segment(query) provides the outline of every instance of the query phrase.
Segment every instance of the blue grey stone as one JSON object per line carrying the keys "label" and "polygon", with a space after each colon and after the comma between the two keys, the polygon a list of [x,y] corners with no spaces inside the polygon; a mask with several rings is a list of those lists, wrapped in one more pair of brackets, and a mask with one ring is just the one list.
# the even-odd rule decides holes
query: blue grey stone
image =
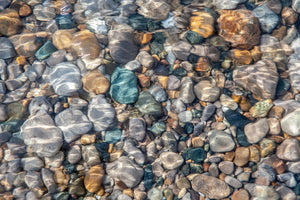
{"label": "blue grey stone", "polygon": [[5,37],[0,37],[0,59],[6,59],[14,57],[16,54],[15,49],[14,51],[14,47],[9,40]]}
{"label": "blue grey stone", "polygon": [[271,10],[265,5],[261,6],[260,6],[254,9],[253,12],[254,16],[258,18],[261,28],[264,32],[271,33],[274,28],[275,28],[279,21],[279,19],[278,15]]}
{"label": "blue grey stone", "polygon": [[145,122],[141,119],[137,118],[131,118],[129,121],[129,136],[137,140],[138,141],[142,141],[144,138],[146,134],[145,126]]}
{"label": "blue grey stone", "polygon": [[33,98],[30,103],[29,106],[29,111],[30,115],[33,115],[40,111],[42,111],[42,110],[48,113],[49,114],[51,114],[53,111],[52,105],[50,103],[47,99],[47,98],[43,96],[39,96],[34,98]]}
{"label": "blue grey stone", "polygon": [[210,119],[208,118],[211,118],[214,114],[216,110],[216,106],[213,104],[209,104],[205,107],[204,108],[204,109],[202,113],[201,121],[206,121]]}
{"label": "blue grey stone", "polygon": [[116,128],[105,132],[105,142],[110,143],[116,143],[121,140],[122,132],[122,130]]}
{"label": "blue grey stone", "polygon": [[227,133],[223,131],[215,130],[213,130],[208,133],[210,149],[214,152],[227,152],[233,150],[235,147],[235,143],[231,136]]}
{"label": "blue grey stone", "polygon": [[152,85],[154,86],[150,87],[148,91],[149,91],[151,95],[155,98],[155,100],[159,102],[163,102],[167,100],[168,97],[166,92],[165,91],[161,86],[157,85]]}

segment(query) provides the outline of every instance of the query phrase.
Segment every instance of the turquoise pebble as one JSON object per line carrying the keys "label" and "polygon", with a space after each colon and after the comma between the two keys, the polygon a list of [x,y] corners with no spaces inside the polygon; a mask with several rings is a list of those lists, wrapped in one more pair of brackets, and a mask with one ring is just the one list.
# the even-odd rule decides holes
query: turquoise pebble
{"label": "turquoise pebble", "polygon": [[46,58],[52,54],[53,52],[57,51],[56,47],[54,46],[50,40],[49,39],[46,43],[45,42],[41,48],[40,46],[40,49],[35,53],[35,57],[39,60],[42,60]]}
{"label": "turquoise pebble", "polygon": [[110,143],[115,143],[121,140],[122,132],[120,129],[112,129],[114,130],[106,131],[105,136],[105,142]]}
{"label": "turquoise pebble", "polygon": [[58,15],[60,16],[56,17],[56,21],[58,25],[59,29],[71,29],[75,27],[75,24],[73,20],[72,19],[72,15],[68,14],[70,15]]}
{"label": "turquoise pebble", "polygon": [[202,42],[203,41],[203,37],[196,32],[192,31],[187,31],[186,35],[186,39],[192,44],[197,44]]}
{"label": "turquoise pebble", "polygon": [[150,131],[154,133],[154,134],[158,136],[163,133],[166,129],[166,124],[163,122],[158,122],[154,124],[150,129]]}

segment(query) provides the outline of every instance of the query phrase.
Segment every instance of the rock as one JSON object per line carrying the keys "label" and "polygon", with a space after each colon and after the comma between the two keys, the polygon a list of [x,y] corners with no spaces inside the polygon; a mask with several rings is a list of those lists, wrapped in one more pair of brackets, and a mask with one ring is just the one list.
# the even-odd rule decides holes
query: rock
{"label": "rock", "polygon": [[147,0],[139,0],[135,3],[139,6],[138,13],[146,18],[154,19],[160,21],[161,21],[167,18],[170,11],[170,7],[169,4],[163,1],[155,0],[145,1]]}
{"label": "rock", "polygon": [[231,176],[226,176],[224,181],[229,185],[233,187],[234,188],[241,188],[243,185],[240,181],[235,178]]}
{"label": "rock", "polygon": [[238,4],[246,2],[246,0],[224,0],[226,1],[220,0],[216,0],[214,3],[214,7],[215,5],[217,9],[220,10],[227,9],[225,10],[235,9],[238,5]]}
{"label": "rock", "polygon": [[178,116],[179,120],[185,123],[188,122],[189,122],[193,119],[193,115],[191,111],[184,111],[178,114]]}
{"label": "rock", "polygon": [[51,84],[56,94],[64,96],[70,96],[81,88],[81,82],[80,71],[76,65],[69,63],[65,62],[57,65],[53,68],[51,69],[50,76],[49,74]]}
{"label": "rock", "polygon": [[298,15],[292,8],[288,7],[284,7],[281,12],[281,18],[283,22],[283,24],[290,25],[291,25],[295,24],[298,18]]}
{"label": "rock", "polygon": [[35,6],[33,10],[33,14],[36,16],[37,20],[42,21],[50,21],[50,20],[55,18],[56,15],[54,5],[51,3],[46,1],[42,4],[39,4]]}
{"label": "rock", "polygon": [[192,48],[192,45],[187,42],[183,41],[180,41],[172,45],[172,52],[176,57],[178,59],[183,60],[187,60],[189,55],[190,55],[190,52]]}
{"label": "rock", "polygon": [[220,93],[220,89],[221,88],[217,87],[216,82],[212,77],[203,77],[205,78],[201,78],[201,79],[194,87],[194,91],[197,97],[200,101],[214,102],[215,101],[219,98]]}
{"label": "rock", "polygon": [[122,132],[122,130],[115,128],[111,130],[105,132],[105,142],[110,143],[116,143],[121,140]]}
{"label": "rock", "polygon": [[49,170],[51,169],[43,168],[42,167],[41,173],[43,182],[47,188],[49,194],[50,193],[54,193],[56,190],[56,184],[55,182],[53,173]]}
{"label": "rock", "polygon": [[275,95],[278,78],[278,74],[277,71],[276,66],[272,61],[268,60],[261,60],[263,61],[259,61],[253,65],[247,65],[239,67],[233,71],[233,79],[237,84],[245,89],[250,91],[255,95],[262,99],[273,99]]}
{"label": "rock", "polygon": [[128,155],[129,156],[133,158],[134,158],[134,160],[137,164],[142,165],[145,163],[145,157],[142,151],[138,148],[136,146],[135,142],[132,140],[129,139],[125,140],[123,148],[124,150]]}
{"label": "rock", "polygon": [[52,41],[54,46],[58,49],[69,49],[72,45],[73,35],[72,37],[73,31],[67,30],[56,30],[52,36]]}
{"label": "rock", "polygon": [[134,43],[132,31],[120,30],[110,30],[108,34],[109,46],[110,53],[112,57],[116,62],[124,64],[132,60],[134,60],[138,52],[138,46]]}
{"label": "rock", "polygon": [[214,18],[211,13],[204,11],[200,11],[198,12],[193,12],[192,15],[189,20],[190,22],[190,30],[193,31],[206,38],[210,37],[214,32]]}
{"label": "rock", "polygon": [[246,147],[238,147],[235,152],[234,164],[240,167],[241,167],[247,164],[249,160],[250,153],[248,148]]}
{"label": "rock", "polygon": [[291,5],[294,10],[298,13],[300,13],[300,1],[298,0],[293,0],[292,3],[292,5]]}
{"label": "rock", "polygon": [[1,106],[0,104],[0,122],[6,121],[8,119],[7,110],[7,106],[2,104]]}
{"label": "rock", "polygon": [[149,69],[153,67],[155,63],[155,62],[154,58],[147,52],[145,51],[140,51],[136,58],[136,60],[138,60],[141,64],[143,66]]}
{"label": "rock", "polygon": [[200,192],[209,198],[214,199],[221,199],[226,197],[229,196],[230,192],[230,188],[226,183],[219,179],[209,176],[203,174],[199,174],[199,175],[194,176],[191,182],[192,182],[192,187],[196,192]]}
{"label": "rock", "polygon": [[24,140],[24,143],[30,147],[32,151],[43,157],[49,157],[53,156],[58,152],[62,145],[63,141],[62,137],[62,133],[60,129],[56,127],[51,117],[47,113],[43,112],[38,112],[37,114],[29,117],[24,123],[21,128],[21,134]]}
{"label": "rock", "polygon": [[38,50],[37,52],[36,50],[35,57],[39,60],[41,60],[45,59],[50,56],[50,55],[56,51],[57,51],[56,47],[54,46],[50,40],[49,40],[43,44]]}
{"label": "rock", "polygon": [[4,37],[0,37],[0,42],[1,46],[0,53],[0,59],[6,59],[14,57],[16,54],[16,53],[13,46],[10,41],[6,38]]}
{"label": "rock", "polygon": [[300,130],[298,126],[299,121],[300,109],[300,108],[299,108],[294,111],[290,113],[283,117],[283,119],[281,121],[281,127],[283,131],[289,135],[294,136],[299,136],[300,134]]}
{"label": "rock", "polygon": [[131,71],[124,68],[117,67],[114,71],[111,77],[111,81],[110,94],[113,99],[120,103],[125,104],[129,104],[134,103],[137,101],[138,95],[137,83],[137,79],[134,73]]}
{"label": "rock", "polygon": [[[180,91],[178,99],[179,99],[183,102],[188,104],[193,102],[195,98],[194,90],[193,89],[193,84],[194,86],[192,79],[189,77],[183,77],[181,81]],[[172,75],[168,77],[168,81],[169,79]]]}
{"label": "rock", "polygon": [[239,189],[239,190],[233,193],[232,196],[232,200],[248,200],[250,199],[249,194],[245,189]]}
{"label": "rock", "polygon": [[165,148],[170,150],[174,152],[178,151],[177,150],[177,141],[173,133],[171,132],[166,131],[166,132],[163,133],[161,137],[162,141],[163,144]]}
{"label": "rock", "polygon": [[32,172],[30,171],[26,173],[25,180],[24,178],[26,185],[29,187],[27,188],[33,189],[42,188],[43,186],[43,185],[40,173],[38,172]]}
{"label": "rock", "polygon": [[135,71],[133,72],[137,71],[137,72],[142,70],[142,66],[140,62],[136,60],[131,60],[133,61],[130,61],[123,67],[131,71]]}
{"label": "rock", "polygon": [[149,200],[161,200],[163,199],[163,195],[161,191],[160,190],[156,188],[152,188],[152,189],[148,191],[147,196]]}
{"label": "rock", "polygon": [[221,131],[217,130],[213,130],[208,133],[210,148],[213,152],[225,152],[233,150],[235,146],[235,143],[232,138],[228,133]]}
{"label": "rock", "polygon": [[223,161],[219,163],[218,166],[221,172],[225,173],[225,174],[229,175],[233,174],[234,170],[234,166],[233,162],[227,161]]}
{"label": "rock", "polygon": [[222,106],[224,106],[228,107],[232,110],[236,110],[238,108],[238,104],[230,97],[224,94],[221,94],[220,98],[220,102]]}
{"label": "rock", "polygon": [[271,154],[272,154],[276,147],[276,145],[274,141],[270,139],[264,138],[260,141],[260,143],[261,157],[265,157]]}
{"label": "rock", "polygon": [[253,11],[252,10],[254,16],[257,17],[260,24],[262,31],[269,33],[271,33],[274,28],[275,28],[279,21],[279,19],[278,15],[271,10],[269,9],[267,5],[264,5],[256,7]]}
{"label": "rock", "polygon": [[281,196],[279,197],[283,200],[295,200],[297,199],[296,195],[291,189],[287,187],[282,185],[283,186],[279,186],[276,190],[276,192]]}
{"label": "rock", "polygon": [[58,127],[62,130],[64,136],[64,140],[68,143],[69,143],[75,140],[85,134],[90,130],[92,129],[92,123],[88,120],[87,116],[83,114],[80,110],[72,109],[67,109],[55,115],[55,122]]}
{"label": "rock", "polygon": [[249,111],[254,118],[259,118],[266,117],[269,111],[272,107],[273,105],[271,100],[269,99],[262,101],[256,103],[251,107]]}
{"label": "rock", "polygon": [[69,187],[68,193],[71,195],[82,196],[84,195],[86,191],[85,192],[84,183],[83,184],[84,177],[82,176],[78,178],[74,180],[74,181],[70,183],[68,187]]}
{"label": "rock", "polygon": [[113,123],[114,121],[115,111],[111,104],[109,104],[103,95],[98,95],[91,99],[88,109],[88,116],[89,120],[93,123],[94,127],[94,130],[100,132],[98,131],[103,131],[110,127]]}
{"label": "rock", "polygon": [[254,193],[255,195],[254,197],[258,199],[270,199],[279,200],[279,196],[277,192],[275,192],[275,190],[271,187],[266,186],[256,185],[254,189]]}
{"label": "rock", "polygon": [[289,188],[294,188],[297,184],[297,180],[295,178],[294,174],[290,172],[286,173],[284,173],[277,175],[277,180],[281,181],[279,182],[284,182],[286,186],[291,187]]}
{"label": "rock", "polygon": [[151,95],[155,98],[155,100],[159,102],[163,102],[167,100],[168,99],[167,94],[163,88],[161,86],[157,85],[154,85],[150,87],[148,91],[149,91]]}
{"label": "rock", "polygon": [[110,177],[120,179],[127,187],[132,188],[136,186],[140,182],[142,178],[144,173],[142,168],[135,164],[132,160],[125,156],[122,156],[117,160],[111,163],[107,163],[106,171]]}
{"label": "rock", "polygon": [[168,170],[171,170],[179,168],[182,164],[183,164],[184,160],[181,156],[176,153],[172,152],[162,152],[164,153],[160,154],[160,159],[162,163],[164,168]]}
{"label": "rock", "polygon": [[83,31],[76,32],[73,36],[72,44],[70,48],[71,48],[72,52],[73,52],[79,57],[85,59],[94,59],[98,57],[100,53],[101,49],[97,39],[94,34],[87,30],[83,30]]}
{"label": "rock", "polygon": [[205,122],[209,120],[214,114],[216,110],[216,106],[213,104],[208,104],[203,110],[201,118],[202,119],[200,120]]}
{"label": "rock", "polygon": [[299,70],[300,66],[299,57],[298,53],[293,53],[289,58],[288,66],[289,72],[290,81],[292,88],[295,94],[300,92],[300,87],[299,76],[300,78]]}
{"label": "rock", "polygon": [[155,116],[161,116],[162,112],[161,104],[156,101],[148,91],[142,91],[139,96],[138,99],[138,100],[135,105],[138,109],[141,112],[145,114],[149,114]]}
{"label": "rock", "polygon": [[64,152],[61,151],[59,152],[55,155],[54,156],[45,158],[45,165],[51,167],[55,167],[57,168],[61,166],[64,160]]}
{"label": "rock", "polygon": [[44,165],[43,161],[37,157],[25,157],[27,158],[22,158],[21,160],[22,166],[25,172],[26,171],[39,171]]}
{"label": "rock", "polygon": [[146,134],[145,123],[142,119],[136,118],[131,118],[129,121],[129,133],[130,137],[131,137],[137,140],[138,141],[143,141],[144,138]]}
{"label": "rock", "polygon": [[177,187],[181,189],[184,188],[189,189],[191,186],[191,184],[189,180],[185,177],[181,177],[181,179],[180,177],[176,183]]}
{"label": "rock", "polygon": [[253,144],[258,142],[263,138],[264,138],[269,131],[269,127],[268,122],[266,118],[263,118],[258,120],[254,123],[250,123],[245,126],[244,130],[245,134],[247,137],[248,142]]}
{"label": "rock", "polygon": [[9,36],[14,35],[21,32],[22,26],[22,24],[19,18],[18,12],[14,10],[10,9],[6,9],[2,11],[1,10],[0,19],[0,34],[5,36]]}
{"label": "rock", "polygon": [[194,44],[198,44],[202,42],[204,38],[203,36],[194,31],[187,31],[186,35],[186,39],[190,42],[188,43]]}
{"label": "rock", "polygon": [[288,161],[299,161],[300,159],[300,147],[299,142],[295,139],[291,138],[283,141],[277,148],[276,154],[280,159]]}
{"label": "rock", "polygon": [[81,160],[81,149],[79,145],[75,145],[71,147],[67,155],[67,159],[69,163],[74,164],[75,164]]}
{"label": "rock", "polygon": [[103,94],[107,92],[110,86],[110,83],[108,79],[98,70],[90,70],[92,71],[88,71],[82,78],[83,87],[86,91],[90,92],[94,92],[96,94]]}
{"label": "rock", "polygon": [[93,145],[83,145],[82,148],[82,156],[83,160],[88,164],[86,165],[92,166],[97,165],[101,163],[100,156],[100,155],[95,146]]}
{"label": "rock", "polygon": [[239,9],[235,10],[222,10],[221,15],[218,19],[218,25],[220,30],[219,35],[223,37],[226,41],[231,42],[232,47],[235,47],[245,49],[250,49],[254,46],[259,45],[260,35],[260,30],[258,20],[254,16],[251,11],[244,9]]}
{"label": "rock", "polygon": [[96,165],[92,167],[91,167],[87,173],[86,174],[84,179],[84,183],[86,190],[92,193],[96,193],[101,189],[103,177],[105,173],[105,172],[102,166],[100,165]]}
{"label": "rock", "polygon": [[170,90],[176,90],[180,87],[181,83],[180,85],[180,79],[173,75],[169,75],[171,76],[168,76],[167,83],[167,89]]}

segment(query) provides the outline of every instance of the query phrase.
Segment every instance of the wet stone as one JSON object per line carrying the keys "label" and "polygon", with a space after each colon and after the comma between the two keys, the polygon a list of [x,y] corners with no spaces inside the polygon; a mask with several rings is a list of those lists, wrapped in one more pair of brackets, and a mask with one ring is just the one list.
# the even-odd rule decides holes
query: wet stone
{"label": "wet stone", "polygon": [[263,6],[259,6],[253,10],[253,13],[255,17],[259,20],[260,26],[262,30],[263,31],[269,33],[274,29],[279,21],[279,19],[278,15],[268,8],[268,6],[264,5]]}
{"label": "wet stone", "polygon": [[190,22],[190,27],[191,31],[194,31],[205,38],[207,38],[213,34],[214,32],[214,19],[213,15],[209,12],[203,11],[204,10],[197,12],[193,12],[192,15],[189,20]]}
{"label": "wet stone", "polygon": [[122,131],[120,129],[114,128],[116,129],[110,130],[105,132],[105,142],[110,143],[114,143],[118,142],[121,138],[122,135]]}
{"label": "wet stone", "polygon": [[25,178],[25,182],[29,189],[30,187],[30,189],[37,188],[41,188],[43,185],[40,173],[38,172],[27,172]]}
{"label": "wet stone", "polygon": [[54,5],[49,2],[45,2],[42,4],[36,5],[33,10],[34,15],[37,17],[37,20],[42,21],[50,21],[50,20],[55,18],[56,14],[55,15],[55,10]]}
{"label": "wet stone", "polygon": [[159,116],[162,114],[161,105],[161,104],[156,101],[148,91],[142,91],[139,95],[138,99],[135,105],[138,109],[141,112],[145,114],[149,114],[155,116]]}
{"label": "wet stone", "polygon": [[290,113],[283,117],[283,119],[281,121],[281,127],[283,131],[289,135],[294,136],[298,136],[300,135],[300,131],[299,126],[298,127],[299,121],[300,109],[299,108],[294,111]]}
{"label": "wet stone", "polygon": [[225,174],[229,175],[233,174],[234,170],[234,166],[233,162],[227,161],[223,161],[219,163],[218,166],[221,172],[225,173]]}
{"label": "wet stone", "polygon": [[183,122],[189,122],[193,119],[193,115],[191,111],[184,111],[178,114],[178,116],[179,120]]}
{"label": "wet stone", "polygon": [[268,122],[266,118],[261,118],[263,119],[260,119],[254,123],[251,123],[246,125],[244,130],[247,137],[248,142],[253,144],[258,142],[266,136],[266,135],[269,131],[269,127]]}
{"label": "wet stone", "polygon": [[16,54],[16,53],[13,46],[10,41],[6,38],[4,37],[0,37],[0,42],[1,46],[0,53],[0,59],[7,59],[15,56]]}
{"label": "wet stone", "polygon": [[190,51],[192,47],[192,45],[186,42],[182,41],[179,42],[174,44],[173,43],[172,50],[173,54],[175,55],[177,59],[183,60],[187,60],[189,55],[190,55]]}
{"label": "wet stone", "polygon": [[155,99],[155,100],[159,102],[163,102],[167,100],[167,94],[163,88],[161,86],[157,85],[153,85],[153,86],[148,89],[150,90],[148,90]]}
{"label": "wet stone", "polygon": [[82,157],[85,162],[90,166],[93,166],[101,163],[100,156],[99,152],[97,150],[94,145],[84,145],[86,146],[82,146]]}
{"label": "wet stone", "polygon": [[225,152],[233,150],[235,146],[235,143],[232,138],[228,133],[221,131],[217,130],[213,130],[208,133],[210,148],[213,152]]}
{"label": "wet stone", "polygon": [[161,161],[164,168],[168,170],[171,170],[179,168],[182,164],[183,164],[184,160],[181,156],[176,153],[172,152],[163,152],[160,156]]}
{"label": "wet stone", "polygon": [[264,100],[266,101],[261,101],[254,104],[255,105],[251,107],[249,111],[253,117],[257,118],[266,117],[269,111],[272,107],[273,105],[271,100]]}
{"label": "wet stone", "polygon": [[113,123],[114,121],[115,111],[111,104],[109,104],[103,95],[97,95],[91,100],[88,109],[88,116],[89,120],[93,123],[95,132],[96,131],[103,131],[110,127]]}
{"label": "wet stone", "polygon": [[29,157],[25,158],[22,158],[21,162],[22,164],[22,166],[25,171],[39,171],[44,165],[43,161],[37,157]]}
{"label": "wet stone", "polygon": [[0,34],[5,36],[9,36],[14,35],[20,32],[22,27],[22,24],[19,18],[17,11],[11,9],[7,9],[2,11],[1,10],[0,19]]}
{"label": "wet stone", "polygon": [[[194,86],[192,79],[189,77],[184,77],[181,81],[180,91],[178,99],[182,100],[182,102],[187,103],[192,103],[194,101],[195,97],[194,91],[193,88],[193,84]],[[173,87],[175,85],[174,83]],[[170,75],[169,77],[171,77]],[[169,81],[169,78],[168,79]]]}
{"label": "wet stone", "polygon": [[58,127],[62,130],[64,136],[64,140],[69,143],[75,140],[92,129],[92,123],[88,120],[87,116],[83,114],[80,110],[72,109],[66,109],[55,116],[55,122]]}
{"label": "wet stone", "polygon": [[89,192],[94,193],[98,192],[101,189],[103,177],[105,172],[104,171],[103,167],[100,165],[96,165],[92,167],[91,167],[87,173],[86,174],[84,179],[84,183],[85,187]]}
{"label": "wet stone", "polygon": [[79,145],[75,145],[71,147],[67,155],[67,159],[69,163],[74,164],[75,164],[81,160],[81,149]]}
{"label": "wet stone", "polygon": [[294,139],[290,138],[292,139],[287,139],[282,142],[277,148],[276,154],[280,159],[290,161],[298,161],[300,160],[300,156],[299,151],[300,153],[300,147],[299,142],[295,139]]}
{"label": "wet stone", "polygon": [[138,54],[136,58],[141,64],[143,66],[147,68],[152,68],[154,66],[155,62],[154,58],[148,53],[145,51],[140,51],[140,53]]}
{"label": "wet stone", "polygon": [[265,138],[260,141],[261,157],[265,157],[271,154],[272,154],[276,147],[276,145],[274,141],[270,139]]}
{"label": "wet stone", "polygon": [[142,15],[146,18],[154,19],[160,21],[166,19],[170,10],[170,6],[166,2],[162,2],[158,0],[152,0],[148,1],[144,0],[138,0],[136,3],[136,4],[141,7],[138,9],[138,13]]}
{"label": "wet stone", "polygon": [[42,45],[44,46],[41,46],[35,54],[35,55],[38,60],[42,60],[47,58],[48,57],[53,53],[58,50],[56,48],[52,43],[52,42],[48,40],[47,42]]}
{"label": "wet stone", "polygon": [[86,91],[90,92],[94,92],[96,94],[102,94],[107,92],[109,88],[110,84],[109,80],[98,70],[96,69],[97,70],[92,70],[87,72],[82,78],[83,87]]}
{"label": "wet stone", "polygon": [[73,93],[77,91],[81,88],[81,84],[80,71],[76,65],[70,63],[64,62],[66,63],[61,63],[52,68],[50,74],[50,80],[55,92],[59,95],[65,96],[69,96]]}
{"label": "wet stone", "polygon": [[117,67],[114,71],[111,77],[111,81],[110,94],[113,99],[120,103],[125,104],[135,103],[137,101],[138,95],[137,83],[137,79],[134,73],[124,68]]}
{"label": "wet stone", "polygon": [[217,87],[216,82],[212,77],[208,77],[200,80],[194,87],[194,91],[198,99],[202,101],[212,102],[216,101],[219,97],[220,93],[220,89],[221,88]]}
{"label": "wet stone", "polygon": [[51,170],[46,168],[43,168],[41,171],[42,178],[43,182],[47,188],[48,192],[50,193],[54,193],[56,190],[56,184],[54,179],[54,175],[52,171],[51,173]]}
{"label": "wet stone", "polygon": [[224,181],[229,185],[235,188],[240,188],[242,187],[242,183],[238,180],[235,178],[231,176],[226,176]]}
{"label": "wet stone", "polygon": [[142,141],[144,138],[146,134],[145,126],[145,122],[141,119],[137,118],[133,118],[129,120],[129,133],[130,137],[131,137],[139,141]]}

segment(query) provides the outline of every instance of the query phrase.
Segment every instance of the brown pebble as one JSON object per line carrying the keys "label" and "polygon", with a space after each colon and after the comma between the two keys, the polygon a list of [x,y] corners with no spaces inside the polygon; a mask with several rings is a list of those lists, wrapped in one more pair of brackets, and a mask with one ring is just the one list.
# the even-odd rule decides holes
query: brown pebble
{"label": "brown pebble", "polygon": [[261,185],[268,186],[270,185],[270,181],[266,178],[262,176],[258,176],[255,180],[255,182],[257,185]]}
{"label": "brown pebble", "polygon": [[245,65],[245,64],[247,65],[251,63],[252,61],[252,57],[250,51],[246,50],[243,50],[235,49],[233,50],[232,51],[232,56],[234,60],[233,62],[240,65]]}
{"label": "brown pebble", "polygon": [[219,176],[219,179],[225,181],[225,177],[227,176],[225,173],[221,172]]}
{"label": "brown pebble", "polygon": [[277,173],[278,174],[282,174],[287,168],[287,167],[284,161],[280,160],[281,159],[276,159],[273,163],[272,168],[273,166],[273,168]]}
{"label": "brown pebble", "polygon": [[14,10],[10,9],[6,9],[2,11],[0,15],[0,34],[1,34],[5,36],[9,36],[14,35],[20,32],[22,28],[22,22],[20,21],[18,12]]}
{"label": "brown pebble", "polygon": [[19,56],[18,58],[17,56],[16,62],[17,64],[21,66],[21,65],[25,65],[27,62],[25,57],[23,56]]}
{"label": "brown pebble", "polygon": [[232,152],[226,152],[223,160],[226,161],[232,161],[235,155],[235,152],[231,151]]}
{"label": "brown pebble", "polygon": [[92,135],[88,134],[84,134],[81,138],[81,144],[85,144],[84,145],[86,144],[90,144],[94,143],[96,139],[96,135],[94,134]]}
{"label": "brown pebble", "polygon": [[194,148],[203,147],[204,146],[204,142],[202,138],[200,137],[193,137],[192,140],[192,144]]}
{"label": "brown pebble", "polygon": [[207,172],[209,170],[209,166],[210,166],[208,163],[204,162],[203,164],[203,168],[204,172]]}
{"label": "brown pebble", "polygon": [[232,200],[249,200],[249,196],[248,192],[244,189],[239,189],[239,190],[232,194]]}
{"label": "brown pebble", "polygon": [[247,111],[245,112],[249,111],[249,110],[251,107],[252,106],[248,99],[246,97],[242,96],[241,99],[240,103],[239,104],[240,107],[242,111]]}
{"label": "brown pebble", "polygon": [[260,153],[258,149],[255,145],[250,145],[252,146],[249,146],[250,155],[249,157],[249,161],[257,163],[260,161]]}
{"label": "brown pebble", "polygon": [[246,147],[239,147],[237,148],[236,149],[235,154],[235,158],[233,162],[238,166],[243,166],[247,164],[249,159],[249,155],[250,153],[248,148]]}
{"label": "brown pebble", "polygon": [[282,40],[283,38],[286,34],[287,29],[286,26],[282,26],[279,28],[274,30],[271,35],[275,37],[279,40]]}
{"label": "brown pebble", "polygon": [[283,24],[290,25],[291,25],[295,24],[298,18],[298,14],[290,7],[284,7],[281,12],[281,19],[283,23]]}
{"label": "brown pebble", "polygon": [[283,117],[284,109],[281,107],[277,106],[273,106],[269,112],[268,115],[269,118],[274,118],[281,119]]}
{"label": "brown pebble", "polygon": [[103,94],[107,92],[110,86],[110,82],[109,81],[100,71],[96,69],[97,70],[92,70],[87,72],[82,78],[83,87],[86,91],[90,92],[94,92],[96,94]]}
{"label": "brown pebble", "polygon": [[87,173],[86,174],[84,180],[84,185],[87,190],[92,193],[96,193],[97,192],[101,189],[103,176],[104,176],[105,172],[102,166],[100,165],[96,165],[92,167],[91,167]]}
{"label": "brown pebble", "polygon": [[32,12],[32,10],[30,6],[26,4],[24,4],[20,7],[19,12],[20,17],[24,17],[29,16]]}
{"label": "brown pebble", "polygon": [[252,58],[255,62],[259,60],[260,60],[261,56],[262,56],[262,52],[260,50],[258,46],[256,46],[250,51],[251,53]]}
{"label": "brown pebble", "polygon": [[133,193],[132,189],[128,188],[123,190],[123,194],[125,194],[133,198]]}
{"label": "brown pebble", "polygon": [[150,86],[151,82],[150,84],[150,78],[147,76],[143,74],[139,74],[137,77],[141,86],[145,88],[151,87]]}
{"label": "brown pebble", "polygon": [[214,31],[214,26],[213,28],[214,23],[214,19],[212,15],[210,13],[203,11],[199,12],[193,12],[192,15],[193,15],[190,19],[190,27],[191,31],[197,32],[197,33],[205,38],[207,38],[212,35]]}

